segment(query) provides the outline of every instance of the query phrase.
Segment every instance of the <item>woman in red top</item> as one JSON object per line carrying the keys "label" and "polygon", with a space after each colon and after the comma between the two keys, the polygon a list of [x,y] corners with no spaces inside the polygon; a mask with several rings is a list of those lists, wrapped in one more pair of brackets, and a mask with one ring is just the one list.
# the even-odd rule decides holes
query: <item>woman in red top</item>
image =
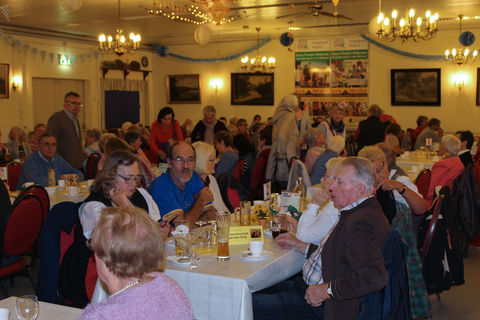
{"label": "woman in red top", "polygon": [[149,144],[152,151],[159,156],[160,160],[163,161],[166,159],[166,155],[168,150],[168,147],[176,141],[182,141],[184,140],[180,124],[174,118],[174,113],[171,107],[166,106],[159,111],[157,118],[157,120],[152,123],[150,135],[149,140]]}

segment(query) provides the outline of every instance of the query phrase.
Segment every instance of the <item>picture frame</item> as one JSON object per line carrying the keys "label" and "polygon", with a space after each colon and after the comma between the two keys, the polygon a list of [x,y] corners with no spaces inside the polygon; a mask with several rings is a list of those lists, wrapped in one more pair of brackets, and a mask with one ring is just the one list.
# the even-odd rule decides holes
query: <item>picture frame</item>
{"label": "picture frame", "polygon": [[231,105],[274,105],[274,73],[231,73]]}
{"label": "picture frame", "polygon": [[477,68],[477,74],[476,91],[476,106],[480,106],[480,68]]}
{"label": "picture frame", "polygon": [[10,85],[9,76],[9,64],[0,64],[0,98],[9,98],[9,83]]}
{"label": "picture frame", "polygon": [[436,69],[391,69],[391,106],[441,106],[441,69],[434,68]]}
{"label": "picture frame", "polygon": [[201,104],[200,74],[181,74],[179,75],[167,75],[166,83],[167,91],[167,100],[169,104]]}

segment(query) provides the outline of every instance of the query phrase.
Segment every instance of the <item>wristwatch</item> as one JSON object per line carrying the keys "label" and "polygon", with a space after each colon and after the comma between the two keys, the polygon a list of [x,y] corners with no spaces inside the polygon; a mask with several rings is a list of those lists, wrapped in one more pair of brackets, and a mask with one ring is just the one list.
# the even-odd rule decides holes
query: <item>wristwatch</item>
{"label": "wristwatch", "polygon": [[331,287],[331,283],[330,281],[326,291],[330,298],[333,298],[333,295]]}
{"label": "wristwatch", "polygon": [[404,185],[403,184],[403,189],[398,193],[401,195],[403,195],[407,189],[408,188]]}

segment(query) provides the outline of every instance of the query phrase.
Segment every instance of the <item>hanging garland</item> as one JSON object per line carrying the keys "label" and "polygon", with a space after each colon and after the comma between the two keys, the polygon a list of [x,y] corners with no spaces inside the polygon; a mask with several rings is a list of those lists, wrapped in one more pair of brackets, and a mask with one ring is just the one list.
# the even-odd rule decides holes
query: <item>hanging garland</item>
{"label": "hanging garland", "polygon": [[416,54],[404,51],[399,50],[388,46],[373,39],[372,39],[364,34],[361,34],[362,38],[369,42],[370,43],[380,48],[396,54],[412,58],[425,60],[436,61],[443,61],[446,57],[442,55],[430,55]]}
{"label": "hanging garland", "polygon": [[262,47],[272,40],[268,37],[257,45],[255,45],[248,49],[236,54],[230,56],[219,58],[206,58],[208,59],[193,58],[184,56],[169,52],[169,47],[161,45],[153,47],[156,53],[162,57],[170,56],[179,59],[192,62],[205,63],[214,63],[227,61],[237,59],[245,55],[246,54],[256,50]]}

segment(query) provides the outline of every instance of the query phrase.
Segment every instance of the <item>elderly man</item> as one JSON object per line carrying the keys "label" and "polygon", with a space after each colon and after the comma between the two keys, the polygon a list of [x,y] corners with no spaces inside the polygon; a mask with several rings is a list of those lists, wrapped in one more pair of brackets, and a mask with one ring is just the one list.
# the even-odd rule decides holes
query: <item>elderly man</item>
{"label": "elderly man", "polygon": [[191,134],[191,142],[202,141],[206,142],[212,145],[214,144],[214,137],[217,132],[227,129],[224,123],[216,120],[216,108],[210,105],[208,105],[203,109],[204,119],[199,121],[194,128]]}
{"label": "elderly man", "polygon": [[81,128],[77,116],[80,110],[83,105],[79,94],[74,92],[69,92],[65,95],[64,102],[64,109],[53,114],[49,119],[47,125],[47,132],[48,132],[55,136],[58,143],[58,152],[69,164],[78,169],[82,168],[84,158],[82,145]]}
{"label": "elderly man", "polygon": [[439,143],[441,142],[442,130],[440,127],[440,120],[439,120],[435,118],[431,118],[428,122],[427,127],[423,130],[421,132],[418,136],[415,143],[414,147],[414,151],[420,148],[420,146],[426,146],[427,142],[427,138],[432,140],[432,146],[436,143],[440,144]]}
{"label": "elderly man", "polygon": [[334,204],[340,211],[340,219],[325,243],[311,252],[312,245],[305,244],[304,251],[310,255],[303,268],[303,278],[296,281],[286,281],[253,296],[254,319],[306,319],[321,318],[328,319],[355,320],[361,310],[361,297],[383,288],[387,283],[387,276],[381,251],[382,246],[390,230],[388,222],[373,195],[374,177],[369,160],[352,157],[344,160],[339,166],[335,174],[335,180],[330,187]]}
{"label": "elderly man", "polygon": [[24,162],[18,183],[18,189],[26,182],[34,182],[45,187],[49,185],[49,170],[54,170],[55,177],[55,181],[59,180],[61,175],[66,174],[78,174],[81,181],[83,180],[83,175],[79,170],[75,169],[60,156],[61,155],[56,154],[57,145],[55,137],[48,133],[45,133],[40,136],[38,146],[39,146],[39,150],[31,154]]}
{"label": "elderly man", "polygon": [[195,222],[202,217],[209,219],[215,219],[215,211],[212,204],[213,196],[210,190],[204,186],[202,181],[198,174],[194,172],[195,164],[195,152],[192,146],[184,142],[176,142],[168,149],[167,160],[169,169],[159,177],[153,181],[149,189],[150,192],[159,209],[164,221],[174,221],[175,225],[185,223],[191,228],[195,227]]}

